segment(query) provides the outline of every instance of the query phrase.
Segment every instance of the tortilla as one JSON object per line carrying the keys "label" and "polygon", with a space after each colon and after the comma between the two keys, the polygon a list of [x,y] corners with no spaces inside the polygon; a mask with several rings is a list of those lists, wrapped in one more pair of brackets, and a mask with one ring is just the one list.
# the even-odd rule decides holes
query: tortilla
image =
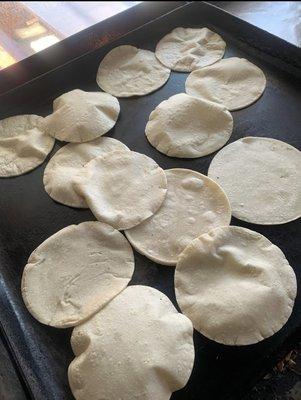
{"label": "tortilla", "polygon": [[226,44],[221,36],[207,28],[188,28],[178,27],[161,39],[157,45],[155,53],[158,59],[167,67],[175,71],[183,72],[187,72],[210,65],[221,59],[224,55]]}
{"label": "tortilla", "polygon": [[90,141],[103,135],[112,129],[116,123],[120,110],[119,102],[116,98],[107,93],[95,92],[87,92],[76,89],[62,95],[54,100],[53,107],[54,112],[45,118],[45,125],[46,133],[54,137],[59,140],[68,142],[79,143]]}
{"label": "tortilla", "polygon": [[79,194],[84,197],[92,212],[98,220],[108,223],[117,229],[127,229],[137,225],[154,214],[161,205],[166,195],[167,185],[165,174],[163,170],[157,165],[155,161],[145,155],[139,153],[115,150],[116,151],[98,157],[89,162],[84,168],[82,173],[75,179],[74,188]]}
{"label": "tortilla", "polygon": [[28,311],[41,323],[59,328],[66,328],[80,324],[104,306],[126,287],[132,276],[134,269],[134,256],[130,245],[122,234],[110,226],[96,221],[90,221],[75,225],[67,226],[47,239],[31,254],[25,267],[22,278],[22,296]]}
{"label": "tortilla", "polygon": [[191,319],[196,330],[212,340],[228,345],[248,345],[256,343],[271,336],[282,328],[291,314],[297,290],[295,274],[281,250],[261,234],[241,227],[230,226],[217,228],[201,236],[190,243],[180,255],[175,272],[175,290],[178,303],[183,313]]}
{"label": "tortilla", "polygon": [[88,321],[74,329],[71,339],[71,344],[76,357],[69,366],[68,375],[70,386],[74,397],[78,400],[96,399],[149,400],[170,400],[171,393],[185,386],[191,373],[194,361],[193,329],[190,320],[178,312],[167,297],[157,290],[146,286],[130,286],[114,299],[105,307]]}
{"label": "tortilla", "polygon": [[207,177],[195,171],[187,169],[171,169],[165,171],[167,179],[167,195],[165,201],[155,215],[134,228],[125,231],[126,236],[132,245],[137,251],[153,261],[163,265],[176,265],[178,256],[187,245],[195,238],[213,228],[229,224],[231,219],[231,212],[229,202],[222,189],[213,181]]}
{"label": "tortilla", "polygon": [[47,156],[51,151],[54,145],[55,140],[44,133],[44,118],[36,115],[19,115],[0,120],[0,177],[9,177],[21,175],[32,170],[44,162]]}
{"label": "tortilla", "polygon": [[189,75],[186,81],[186,92],[191,95],[223,105],[230,111],[239,110],[252,104],[258,100],[264,92],[266,85],[266,79],[262,70],[252,63],[247,60],[242,58],[233,57],[225,59],[219,61],[213,65],[194,71]]}
{"label": "tortilla", "polygon": [[128,45],[123,45],[115,48],[106,55],[101,62],[97,74],[97,83],[101,89],[117,97],[121,97],[142,96],[150,93],[162,87],[167,81],[170,75],[170,70],[161,64],[156,58],[154,53],[148,50],[144,50]]}
{"label": "tortilla", "polygon": [[256,224],[270,225],[286,223],[301,217],[301,152],[289,144],[272,138],[250,137],[245,137],[234,142],[222,149],[213,159],[209,167],[208,176],[218,182],[228,195],[231,205],[233,216],[239,219]]}
{"label": "tortilla", "polygon": [[115,150],[120,150],[129,151],[129,149],[121,142],[115,139],[107,137],[101,137],[92,141],[78,144],[70,143],[62,147],[51,159],[45,168],[43,181],[46,191],[52,199],[60,203],[73,207],[84,208],[88,208],[88,206],[83,198],[76,193],[73,187],[74,179],[82,170],[85,164],[92,160],[92,159]]}
{"label": "tortilla", "polygon": [[162,153],[172,157],[185,158],[194,158],[207,155],[221,148],[230,138],[233,128],[233,118],[226,108],[217,104],[196,98],[183,93],[174,95],[160,103],[150,115],[149,120],[146,126],[146,135],[148,140],[156,149]]}

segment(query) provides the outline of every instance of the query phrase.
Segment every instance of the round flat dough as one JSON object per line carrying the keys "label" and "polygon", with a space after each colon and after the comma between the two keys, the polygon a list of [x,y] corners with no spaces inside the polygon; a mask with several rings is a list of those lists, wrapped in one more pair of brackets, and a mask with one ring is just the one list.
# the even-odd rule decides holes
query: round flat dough
{"label": "round flat dough", "polygon": [[231,205],[233,217],[256,224],[270,225],[286,223],[301,217],[301,152],[292,146],[284,142],[270,138],[246,137],[230,144],[220,151],[213,159],[209,167],[208,176],[218,182],[228,195]]}
{"label": "round flat dough", "polygon": [[59,140],[68,142],[79,143],[90,141],[103,135],[113,128],[117,121],[120,110],[119,102],[116,98],[107,93],[95,92],[87,92],[76,89],[62,95],[56,99],[53,104],[54,112],[45,118],[45,132]]}
{"label": "round flat dough", "polygon": [[145,286],[130,286],[114,299],[104,308],[88,321],[74,329],[71,339],[71,344],[76,357],[69,366],[68,375],[71,390],[76,400],[99,399],[118,400],[170,400],[171,393],[185,386],[190,376],[194,361],[193,327],[188,318],[178,312],[168,298],[162,293],[155,289]]}
{"label": "round flat dough", "polygon": [[225,106],[228,110],[232,111],[244,108],[252,104],[258,100],[264,92],[266,85],[266,79],[262,70],[252,63],[245,59],[234,57],[232,58],[224,59],[210,66],[192,72],[188,77],[186,81],[186,92],[191,95],[220,104]]}
{"label": "round flat dough", "polygon": [[94,158],[112,152],[110,151],[119,150],[129,151],[129,149],[121,142],[115,139],[107,137],[101,137],[89,142],[77,144],[69,143],[56,152],[47,165],[44,174],[43,181],[46,191],[52,199],[60,203],[73,207],[84,208],[89,208],[83,197],[79,196],[73,187],[75,177],[80,174],[85,164],[86,164]]}
{"label": "round flat dough", "polygon": [[140,253],[144,255],[153,261],[163,265],[176,265],[178,256],[187,245],[195,238],[213,228],[225,225],[229,225],[231,218],[231,212],[229,202],[222,189],[213,181],[207,177],[195,171],[187,169],[171,169],[165,171],[167,179],[167,195],[165,200],[161,207],[156,214],[136,227],[124,232],[134,248]]}
{"label": "round flat dough", "polygon": [[20,115],[7,118],[0,121],[0,177],[9,177],[21,175],[32,170],[44,162],[47,156],[51,151],[54,145],[55,140],[44,133],[44,118],[36,115]]}
{"label": "round flat dough", "polygon": [[66,227],[50,237],[39,246],[30,256],[24,270],[22,278],[22,294],[26,307],[35,318],[42,323],[59,328],[65,328],[78,325],[103,307],[126,287],[132,276],[134,269],[134,259],[131,247],[123,235],[109,225],[95,221],[92,221]]}
{"label": "round flat dough", "polygon": [[117,229],[127,229],[137,225],[154,214],[161,205],[166,195],[167,185],[165,174],[163,170],[157,165],[155,161],[145,155],[131,151],[127,152],[123,150],[113,152],[96,158],[89,162],[84,168],[82,174],[75,179],[74,188],[80,195],[84,197],[91,210],[97,219],[113,226]]}
{"label": "round flat dough", "polygon": [[146,126],[146,136],[150,143],[159,151],[171,157],[186,158],[194,158],[207,155],[219,149],[227,142],[231,135],[233,128],[233,119],[229,111],[224,107],[217,104],[193,97],[184,93],[179,93],[160,103],[150,115],[149,120]]}
{"label": "round flat dough", "polygon": [[282,328],[291,314],[297,290],[295,274],[281,250],[261,234],[241,227],[230,226],[217,228],[192,241],[180,255],[175,272],[175,290],[178,303],[183,313],[191,319],[196,330],[212,340],[228,345],[250,345],[269,337]]}
{"label": "round flat dough", "polygon": [[142,96],[150,93],[162,87],[167,81],[170,75],[170,70],[161,64],[156,58],[154,53],[148,50],[144,50],[128,45],[122,45],[111,50],[104,58],[101,62],[97,74],[97,83],[101,89],[115,96],[120,97]]}
{"label": "round flat dough", "polygon": [[188,28],[178,27],[161,39],[157,45],[155,53],[160,62],[174,71],[187,72],[210,65],[221,59],[224,55],[226,44],[221,36],[207,28]]}

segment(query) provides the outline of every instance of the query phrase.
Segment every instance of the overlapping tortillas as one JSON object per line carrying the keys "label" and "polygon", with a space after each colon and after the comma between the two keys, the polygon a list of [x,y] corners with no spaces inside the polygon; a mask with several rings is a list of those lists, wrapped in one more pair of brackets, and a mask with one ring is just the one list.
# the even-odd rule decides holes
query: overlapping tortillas
{"label": "overlapping tortillas", "polygon": [[226,44],[221,36],[207,28],[188,28],[178,27],[161,39],[157,45],[155,53],[158,59],[166,66],[174,71],[187,72],[212,64],[221,59],[224,55]]}
{"label": "overlapping tortillas", "polygon": [[74,188],[86,201],[96,218],[113,226],[117,229],[127,229],[137,225],[154,214],[161,205],[166,195],[167,185],[165,174],[163,170],[157,165],[155,161],[143,154],[118,150],[96,158],[89,162],[84,168],[82,173],[75,180]]}
{"label": "overlapping tortillas", "polygon": [[247,345],[256,343],[274,334],[286,323],[292,311],[296,294],[296,278],[294,272],[280,249],[259,233],[240,227],[229,226],[215,229],[191,242],[180,255],[175,272],[175,288],[177,300],[182,312],[190,318],[195,328],[208,338],[227,345]]}
{"label": "overlapping tortillas", "polygon": [[54,146],[54,139],[44,133],[44,118],[36,115],[19,115],[0,120],[0,177],[9,177],[21,175],[41,165]]}
{"label": "overlapping tortillas", "polygon": [[122,45],[111,50],[104,58],[101,62],[97,74],[97,84],[105,91],[115,96],[119,97],[142,96],[150,93],[158,89],[166,83],[170,75],[170,69],[167,68],[158,61],[154,53],[148,50],[144,50],[128,45]]}
{"label": "overlapping tortillas", "polygon": [[171,393],[185,386],[190,376],[194,361],[193,331],[191,322],[183,315],[178,312],[167,297],[162,293],[150,287],[144,286],[130,286],[108,304],[88,321],[74,329],[71,339],[71,344],[76,357],[69,366],[68,376],[71,389],[76,400],[98,399],[117,400],[170,400]]}
{"label": "overlapping tortillas", "polygon": [[195,238],[213,228],[220,226],[229,225],[231,218],[231,212],[228,200],[221,188],[213,181],[207,177],[195,171],[187,169],[171,169],[165,171],[167,179],[167,195],[165,201],[155,215],[134,228],[124,232],[132,245],[136,250],[150,259],[160,264],[167,265],[176,265],[178,256],[185,247]]}
{"label": "overlapping tortillas", "polygon": [[54,100],[53,106],[54,112],[45,118],[45,125],[46,133],[62,141],[78,143],[90,141],[103,135],[113,128],[118,118],[120,108],[118,99],[107,93],[97,92],[87,92],[76,89],[62,95]]}
{"label": "overlapping tortillas", "polygon": [[233,119],[229,111],[224,107],[214,103],[195,98],[184,93],[179,93],[160,103],[150,115],[149,120],[146,126],[146,136],[150,143],[159,151],[167,155],[172,157],[193,158],[207,155],[221,148],[228,140],[231,135],[233,128]]}
{"label": "overlapping tortillas", "polygon": [[266,79],[262,70],[252,63],[245,59],[234,57],[225,59],[219,61],[213,65],[194,71],[189,75],[186,81],[186,92],[191,95],[223,105],[230,111],[237,110],[249,106],[259,99],[264,91],[266,86]]}
{"label": "overlapping tortillas", "polygon": [[64,328],[77,325],[91,316],[111,300],[126,287],[132,276],[134,269],[134,259],[131,247],[123,235],[109,225],[94,221],[69,226],[61,230],[42,243],[30,256],[24,270],[22,280],[22,294],[25,304],[32,315],[42,323],[60,328]]}
{"label": "overlapping tortillas", "polygon": [[208,175],[222,186],[229,198],[231,204],[232,212],[235,217],[248,222],[267,225],[282,224],[296,219],[301,216],[301,152],[289,144],[275,139],[255,137],[245,137],[230,144],[220,151],[213,159],[209,168]]}
{"label": "overlapping tortillas", "polygon": [[102,137],[89,142],[77,144],[69,143],[56,152],[47,165],[44,174],[43,182],[47,193],[55,200],[63,204],[73,207],[88,208],[88,206],[83,197],[79,196],[73,187],[74,179],[82,170],[85,164],[86,164],[94,158],[108,153],[115,150],[120,150],[129,151],[129,149],[121,142],[115,139],[107,137]]}

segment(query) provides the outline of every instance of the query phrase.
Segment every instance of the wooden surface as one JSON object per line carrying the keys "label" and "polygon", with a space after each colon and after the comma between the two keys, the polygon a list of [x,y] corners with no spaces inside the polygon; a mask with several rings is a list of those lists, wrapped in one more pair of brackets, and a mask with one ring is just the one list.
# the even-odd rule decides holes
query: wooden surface
{"label": "wooden surface", "polygon": [[0,339],[0,400],[25,400],[26,398],[25,394],[23,390],[19,379],[17,375],[13,364],[1,338]]}

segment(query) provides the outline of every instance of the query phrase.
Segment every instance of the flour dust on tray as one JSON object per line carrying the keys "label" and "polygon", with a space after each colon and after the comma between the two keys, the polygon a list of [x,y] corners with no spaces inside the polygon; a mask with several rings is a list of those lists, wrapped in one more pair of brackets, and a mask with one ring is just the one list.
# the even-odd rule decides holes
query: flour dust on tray
{"label": "flour dust on tray", "polygon": [[99,66],[96,79],[98,84],[101,89],[117,97],[122,97],[141,96],[146,95],[158,89],[166,83],[170,75],[170,70],[158,61],[155,55],[152,51],[140,49],[129,45],[123,45],[113,49],[104,57]]}
{"label": "flour dust on tray", "polygon": [[145,400],[169,400],[172,393],[184,387],[189,379],[194,362],[193,328],[189,319],[177,311],[169,299],[162,293],[150,287],[137,285],[128,287],[101,310],[90,319],[74,329],[71,339],[71,344],[75,357],[69,367],[68,374],[71,390],[76,400],[100,399]]}
{"label": "flour dust on tray", "polygon": [[55,154],[48,163],[45,169],[44,174],[43,181],[45,189],[51,198],[60,203],[73,207],[84,208],[88,208],[88,206],[83,198],[74,190],[73,186],[75,178],[80,174],[86,164],[93,159],[101,155],[103,155],[115,150],[120,150],[129,151],[126,145],[116,139],[108,137],[101,137],[92,141],[84,143],[70,143],[64,146],[59,150]]}
{"label": "flour dust on tray", "polygon": [[250,345],[269,337],[281,329],[291,315],[297,291],[295,274],[281,250],[261,234],[241,227],[230,226],[217,228],[198,237],[189,244],[180,255],[175,272],[175,290],[178,303],[183,313],[190,318],[196,330],[214,341],[228,345]]}
{"label": "flour dust on tray", "polygon": [[178,27],[161,39],[157,45],[155,53],[158,59],[166,66],[174,71],[185,72],[189,72],[196,69],[213,64],[223,57],[225,50],[226,44],[221,36],[207,28],[188,28]]}
{"label": "flour dust on tray", "polygon": [[258,100],[264,92],[266,85],[266,79],[262,70],[252,63],[247,60],[242,58],[233,57],[225,59],[219,61],[213,65],[193,71],[188,77],[186,81],[186,92],[191,95],[223,105],[230,111],[237,110],[249,106]]}
{"label": "flour dust on tray", "polygon": [[186,158],[194,158],[207,155],[219,149],[227,142],[231,135],[233,128],[233,119],[229,111],[223,106],[204,100],[193,97],[184,93],[174,95],[160,103],[150,115],[145,131],[148,141],[159,151],[171,157]]}
{"label": "flour dust on tray", "polygon": [[53,113],[45,118],[45,125],[46,133],[54,137],[59,140],[68,142],[79,143],[90,141],[103,135],[113,128],[117,121],[120,110],[119,102],[115,97],[107,93],[95,92],[86,92],[82,90],[76,89],[62,95],[54,100],[53,105]]}
{"label": "flour dust on tray", "polygon": [[89,162],[84,168],[82,173],[77,178],[74,185],[75,190],[84,197],[89,207],[97,219],[113,226],[117,229],[128,229],[137,225],[154,214],[161,205],[165,198],[167,189],[166,177],[163,169],[159,167],[155,161],[145,155],[131,151],[117,150],[115,151],[98,157]]}
{"label": "flour dust on tray", "polygon": [[211,162],[208,172],[208,176],[218,182],[225,191],[230,200],[233,216],[244,221],[256,224],[270,225],[281,224],[297,219],[301,216],[301,152],[289,144],[272,138],[252,137],[245,137],[228,145],[218,152]]}
{"label": "flour dust on tray", "polygon": [[165,171],[167,179],[167,195],[160,209],[151,217],[134,228],[125,231],[126,236],[134,248],[140,253],[157,263],[172,266],[176,265],[178,256],[187,245],[195,238],[213,228],[220,226],[229,225],[231,218],[230,204],[225,194],[217,183],[205,176],[195,171],[187,169],[171,169]]}
{"label": "flour dust on tray", "polygon": [[51,151],[54,145],[55,140],[44,133],[44,118],[36,115],[19,115],[0,120],[0,177],[11,177],[21,175],[32,170],[44,162],[47,156]]}
{"label": "flour dust on tray", "polygon": [[134,258],[131,246],[122,234],[107,224],[95,221],[91,221],[73,225],[67,226],[43,242],[30,256],[23,272],[22,281],[22,294],[26,307],[35,318],[42,323],[59,328],[66,328],[80,324],[104,306],[123,290],[131,279],[134,269]]}

